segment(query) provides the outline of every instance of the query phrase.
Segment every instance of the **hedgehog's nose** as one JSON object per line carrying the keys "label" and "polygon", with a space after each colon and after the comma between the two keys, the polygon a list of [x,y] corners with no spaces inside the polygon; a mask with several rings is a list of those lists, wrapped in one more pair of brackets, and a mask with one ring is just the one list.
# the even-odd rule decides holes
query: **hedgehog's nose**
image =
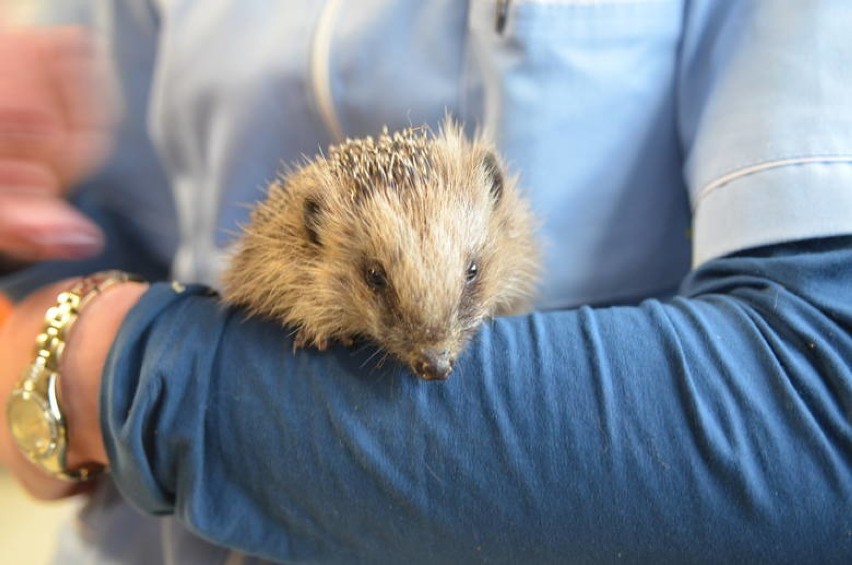
{"label": "hedgehog's nose", "polygon": [[447,379],[452,370],[453,361],[448,350],[444,349],[440,350],[432,349],[428,349],[423,351],[419,359],[415,364],[415,370],[418,375],[425,380],[443,380]]}

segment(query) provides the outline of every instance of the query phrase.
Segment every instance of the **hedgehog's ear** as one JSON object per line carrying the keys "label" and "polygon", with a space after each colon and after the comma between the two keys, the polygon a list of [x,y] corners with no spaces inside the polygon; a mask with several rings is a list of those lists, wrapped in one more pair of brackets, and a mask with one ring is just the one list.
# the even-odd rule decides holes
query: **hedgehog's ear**
{"label": "hedgehog's ear", "polygon": [[310,197],[305,199],[303,206],[303,219],[308,238],[310,242],[321,247],[322,244],[319,237],[320,218],[322,209],[318,201]]}
{"label": "hedgehog's ear", "polygon": [[504,178],[502,170],[497,158],[492,151],[488,151],[484,156],[482,165],[486,173],[486,177],[490,183],[490,192],[495,204],[498,204],[502,198],[504,186]]}

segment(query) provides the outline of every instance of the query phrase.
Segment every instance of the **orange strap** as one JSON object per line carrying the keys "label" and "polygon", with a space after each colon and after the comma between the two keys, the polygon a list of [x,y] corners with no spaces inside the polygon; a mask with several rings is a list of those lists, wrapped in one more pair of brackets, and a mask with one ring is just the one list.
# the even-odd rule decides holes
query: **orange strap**
{"label": "orange strap", "polygon": [[11,312],[13,308],[12,302],[4,295],[0,292],[0,326],[5,319]]}

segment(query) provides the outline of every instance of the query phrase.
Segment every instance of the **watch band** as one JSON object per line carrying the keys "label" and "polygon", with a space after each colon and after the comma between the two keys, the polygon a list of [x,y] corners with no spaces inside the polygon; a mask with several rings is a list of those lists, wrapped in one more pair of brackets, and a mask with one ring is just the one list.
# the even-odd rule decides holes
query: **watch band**
{"label": "watch band", "polygon": [[69,333],[81,312],[92,300],[111,287],[124,282],[143,280],[133,275],[117,270],[108,270],[82,278],[70,288],[57,296],[57,303],[46,311],[44,328],[36,339],[34,360],[25,370],[7,405],[7,413],[13,436],[22,452],[29,460],[52,476],[71,481],[80,482],[92,479],[104,470],[103,465],[92,463],[68,470],[66,461],[68,436],[65,419],[58,396],[60,374],[59,367]]}
{"label": "watch band", "polygon": [[49,370],[58,371],[67,336],[83,308],[96,297],[112,286],[129,281],[142,281],[140,278],[120,270],[106,270],[82,278],[68,290],[60,293],[57,297],[57,304],[46,311],[44,329],[36,339],[35,363],[41,364]]}

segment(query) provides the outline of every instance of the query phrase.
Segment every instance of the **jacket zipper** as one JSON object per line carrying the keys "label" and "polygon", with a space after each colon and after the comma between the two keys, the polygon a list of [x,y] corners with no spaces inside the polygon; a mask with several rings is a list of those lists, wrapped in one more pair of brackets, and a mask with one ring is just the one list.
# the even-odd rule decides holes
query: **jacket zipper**
{"label": "jacket zipper", "polygon": [[[310,81],[312,94],[322,121],[326,129],[334,141],[339,143],[344,140],[344,132],[335,108],[331,87],[330,62],[334,25],[340,10],[342,0],[327,0],[320,14],[311,47],[310,56]],[[495,28],[497,33],[503,35],[507,22],[511,0],[496,0]]]}
{"label": "jacket zipper", "polygon": [[497,0],[496,7],[495,29],[498,34],[503,34],[507,22],[510,4],[510,0]]}

